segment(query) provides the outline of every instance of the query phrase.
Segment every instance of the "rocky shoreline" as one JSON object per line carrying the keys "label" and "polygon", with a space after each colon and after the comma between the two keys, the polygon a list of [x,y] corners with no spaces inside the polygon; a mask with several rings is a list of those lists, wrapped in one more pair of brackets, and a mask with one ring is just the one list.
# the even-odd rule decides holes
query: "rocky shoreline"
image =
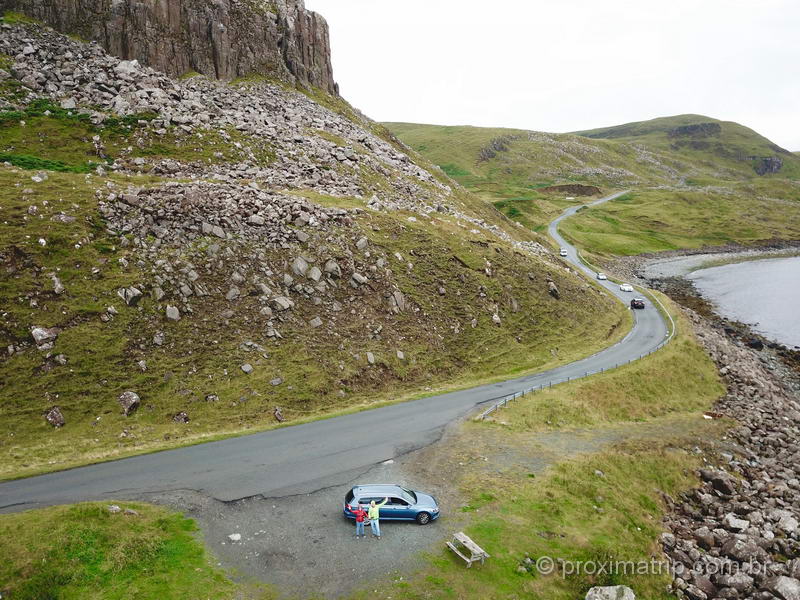
{"label": "rocky shoreline", "polygon": [[697,472],[700,485],[676,498],[665,497],[668,509],[660,542],[675,574],[672,586],[676,597],[689,600],[743,599],[766,600],[800,600],[800,400],[800,353],[759,335],[744,324],[721,317],[683,275],[716,258],[748,259],[757,256],[797,253],[800,242],[773,242],[753,249],[738,245],[619,258],[610,269],[626,279],[663,292],[682,306],[700,342],[716,364],[728,390],[706,417],[730,419],[732,427],[711,445],[714,451],[706,454],[706,467]]}
{"label": "rocky shoreline", "polygon": [[765,346],[759,350],[744,342],[737,333],[686,308],[700,342],[718,366],[729,391],[717,403],[711,416],[733,419],[735,424],[722,439],[722,450],[714,460],[719,462],[699,471],[701,486],[674,499],[667,498],[669,510],[661,542],[676,574],[673,584],[677,597],[692,600],[723,599],[800,600],[800,446],[797,441],[800,428],[800,381],[795,370],[786,365],[776,350]]}
{"label": "rocky shoreline", "polygon": [[668,511],[661,543],[674,571],[673,590],[677,597],[690,600],[730,599],[783,600],[800,600],[800,414],[800,354],[755,334],[744,324],[729,321],[715,314],[712,306],[696,293],[691,282],[681,277],[649,280],[645,284],[665,292],[682,305],[701,344],[716,363],[728,390],[706,416],[733,420],[732,427],[715,445],[715,454],[707,457],[707,467],[699,471],[700,486],[675,498],[666,497]]}

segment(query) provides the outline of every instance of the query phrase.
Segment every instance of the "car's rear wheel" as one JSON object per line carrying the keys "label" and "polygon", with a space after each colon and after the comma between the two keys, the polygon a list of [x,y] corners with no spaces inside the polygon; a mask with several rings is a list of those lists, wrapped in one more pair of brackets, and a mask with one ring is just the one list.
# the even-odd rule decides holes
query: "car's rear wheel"
{"label": "car's rear wheel", "polygon": [[428,524],[431,520],[431,516],[429,513],[425,512],[421,512],[416,515],[416,520],[418,524],[423,525]]}

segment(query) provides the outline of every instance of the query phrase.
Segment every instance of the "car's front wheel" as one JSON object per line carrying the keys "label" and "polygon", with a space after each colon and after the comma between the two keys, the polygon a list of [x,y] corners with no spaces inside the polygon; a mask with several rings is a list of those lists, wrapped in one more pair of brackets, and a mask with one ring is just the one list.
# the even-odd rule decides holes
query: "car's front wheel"
{"label": "car's front wheel", "polygon": [[431,520],[431,516],[429,513],[425,512],[421,512],[416,515],[416,520],[418,524],[423,525],[428,524]]}

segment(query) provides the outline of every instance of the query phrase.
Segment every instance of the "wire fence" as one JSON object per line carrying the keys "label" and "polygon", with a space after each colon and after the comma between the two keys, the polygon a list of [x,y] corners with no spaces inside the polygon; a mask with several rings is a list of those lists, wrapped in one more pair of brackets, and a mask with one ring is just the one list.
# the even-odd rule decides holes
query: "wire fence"
{"label": "wire fence", "polygon": [[[648,352],[631,358],[625,362],[617,363],[612,367],[591,371],[586,371],[583,375],[573,376],[557,379],[504,396],[478,415],[477,420],[485,420],[488,416],[502,408],[506,407],[508,403],[521,397],[551,388],[555,385],[577,380],[593,375],[608,372],[641,359],[656,352],[668,344],[676,334],[677,326],[668,310],[654,294],[640,286],[635,287],[659,305],[659,311],[666,316],[669,322],[669,332],[665,339]],[[596,268],[577,251],[578,258],[586,265],[592,269]]]}

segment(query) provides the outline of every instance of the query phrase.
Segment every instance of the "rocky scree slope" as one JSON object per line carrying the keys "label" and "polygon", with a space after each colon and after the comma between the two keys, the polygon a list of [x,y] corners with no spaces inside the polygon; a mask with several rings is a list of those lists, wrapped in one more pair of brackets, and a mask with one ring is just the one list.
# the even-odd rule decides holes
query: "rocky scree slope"
{"label": "rocky scree slope", "polygon": [[232,431],[314,416],[377,398],[392,398],[461,376],[479,379],[550,364],[607,344],[624,330],[628,318],[620,305],[583,280],[529,234],[507,222],[443,176],[414,162],[397,142],[338,100],[327,98],[332,110],[295,91],[264,82],[230,85],[200,77],[180,81],[35,25],[19,26],[2,24],[0,141],[1,219],[0,337],[7,350],[0,362],[3,474],[31,472]]}
{"label": "rocky scree slope", "polygon": [[688,311],[701,343],[718,365],[729,391],[717,404],[715,411],[736,421],[736,426],[729,431],[722,454],[723,468],[710,467],[699,472],[703,486],[668,501],[670,513],[666,521],[668,532],[662,535],[661,541],[676,573],[674,587],[678,597],[693,600],[724,599],[792,600],[800,598],[800,449],[797,442],[800,431],[800,387],[795,376],[767,353],[751,349],[739,340],[734,340],[693,312]]}
{"label": "rocky scree slope", "polygon": [[62,33],[72,34],[98,43],[112,55],[128,60],[133,59],[173,76],[180,76],[193,71],[212,77],[227,80],[259,73],[318,88],[332,94],[339,93],[332,72],[328,25],[322,16],[305,9],[303,0],[221,0],[162,0],[158,2],[136,2],[127,0],[0,0],[0,11],[17,11],[46,23]]}

